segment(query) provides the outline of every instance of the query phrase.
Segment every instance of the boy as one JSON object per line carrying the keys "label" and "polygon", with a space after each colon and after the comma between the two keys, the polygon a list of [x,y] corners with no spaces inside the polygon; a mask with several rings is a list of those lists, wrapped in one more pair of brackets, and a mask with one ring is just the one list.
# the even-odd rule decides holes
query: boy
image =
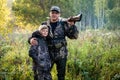
{"label": "boy", "polygon": [[35,45],[31,45],[29,52],[29,56],[33,59],[33,66],[34,76],[34,80],[52,80],[50,72],[51,62],[50,57],[48,51],[47,43],[46,42],[46,38],[48,34],[48,29],[47,25],[42,25],[38,28],[40,29],[32,33],[32,37],[34,37],[34,33],[37,33],[37,37],[36,35],[34,39],[37,40],[33,43],[30,43]]}

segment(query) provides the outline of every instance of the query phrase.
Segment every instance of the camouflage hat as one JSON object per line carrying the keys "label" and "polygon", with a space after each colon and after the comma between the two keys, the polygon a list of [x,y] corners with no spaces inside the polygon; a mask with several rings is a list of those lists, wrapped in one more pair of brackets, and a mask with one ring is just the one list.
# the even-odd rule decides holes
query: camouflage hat
{"label": "camouflage hat", "polygon": [[60,13],[60,8],[57,6],[52,6],[50,10],[51,11],[58,11],[56,12]]}
{"label": "camouflage hat", "polygon": [[46,25],[40,25],[38,29],[39,31],[43,29],[48,29],[48,26]]}

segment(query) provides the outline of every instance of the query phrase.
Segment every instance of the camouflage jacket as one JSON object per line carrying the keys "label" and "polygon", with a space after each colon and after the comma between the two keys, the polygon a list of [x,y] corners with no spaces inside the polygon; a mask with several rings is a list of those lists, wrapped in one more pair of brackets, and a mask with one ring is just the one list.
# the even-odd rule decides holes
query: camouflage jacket
{"label": "camouflage jacket", "polygon": [[32,57],[34,64],[34,66],[38,67],[42,70],[50,70],[51,64],[50,56],[49,55],[48,51],[48,47],[46,43],[45,39],[38,34],[37,33],[37,38],[36,36],[38,43],[39,44],[35,46],[31,46],[29,52],[29,56]]}
{"label": "camouflage jacket", "polygon": [[66,36],[71,39],[77,39],[78,37],[79,30],[78,32],[76,25],[70,26],[69,26],[67,22],[65,22],[61,17],[61,20],[60,18],[58,22],[57,20],[57,25],[53,32],[52,33],[52,29],[53,29],[49,20],[41,24],[45,24],[48,25],[49,29],[49,34],[47,38],[47,42],[50,49],[50,50],[55,49],[59,49],[63,46],[66,46],[67,44],[66,40]]}

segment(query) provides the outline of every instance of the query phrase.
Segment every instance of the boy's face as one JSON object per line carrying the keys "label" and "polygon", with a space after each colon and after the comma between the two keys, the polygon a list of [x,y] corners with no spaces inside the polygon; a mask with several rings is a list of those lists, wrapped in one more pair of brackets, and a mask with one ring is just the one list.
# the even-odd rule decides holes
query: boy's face
{"label": "boy's face", "polygon": [[43,37],[46,37],[48,34],[48,29],[41,29],[40,32]]}

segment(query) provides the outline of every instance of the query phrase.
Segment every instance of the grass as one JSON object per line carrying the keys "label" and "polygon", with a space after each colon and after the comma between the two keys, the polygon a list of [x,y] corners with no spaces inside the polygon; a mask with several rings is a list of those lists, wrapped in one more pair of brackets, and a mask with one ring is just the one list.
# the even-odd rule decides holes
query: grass
{"label": "grass", "polygon": [[[86,30],[88,31],[80,32],[79,38],[76,40],[69,40],[68,38],[68,49],[69,51],[67,64],[66,69],[66,80],[119,80],[120,78],[120,36],[120,31],[112,31]],[[28,45],[27,40],[29,36],[28,34],[12,34],[14,35],[10,37],[9,40],[5,41],[5,40],[0,42],[0,80],[33,80],[32,64],[32,60],[28,55],[29,43]],[[56,70],[55,65],[54,66],[51,73],[52,73],[53,80],[57,80],[57,74]]]}

